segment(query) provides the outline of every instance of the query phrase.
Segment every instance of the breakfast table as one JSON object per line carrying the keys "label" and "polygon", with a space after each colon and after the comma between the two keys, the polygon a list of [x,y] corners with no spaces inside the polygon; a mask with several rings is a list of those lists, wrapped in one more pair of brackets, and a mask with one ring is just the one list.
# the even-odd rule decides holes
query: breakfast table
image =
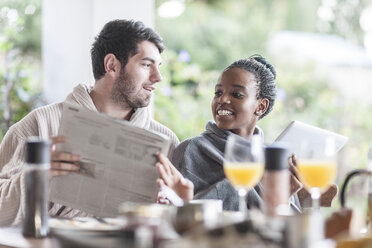
{"label": "breakfast table", "polygon": [[20,228],[17,228],[8,227],[4,228],[0,228],[0,246],[1,248],[6,247],[20,247],[25,248],[38,247],[42,248],[53,247],[59,248],[62,247],[56,239],[51,237],[46,238],[42,239],[35,239],[27,238],[23,237],[22,233]]}
{"label": "breakfast table", "polygon": [[0,228],[0,247],[31,248],[67,248],[82,247],[80,248],[89,247],[119,247],[128,248],[135,247],[133,239],[132,239],[124,234],[120,235],[94,235],[84,236],[76,235],[66,236],[51,234],[45,238],[27,238],[22,235],[21,228],[15,228],[11,227],[9,228]]}
{"label": "breakfast table", "polygon": [[194,204],[188,204],[179,208],[170,205],[150,204],[129,204],[125,209],[121,209],[121,215],[113,218],[83,217],[78,217],[71,219],[60,217],[50,217],[48,222],[49,234],[46,238],[34,238],[24,237],[22,233],[22,227],[0,227],[0,247],[31,248],[72,248],[77,247],[81,248],[90,247],[96,248],[101,247],[110,248],[114,247],[133,248],[204,248],[215,247],[219,248],[236,247],[244,247],[297,248],[301,247],[312,248],[335,248],[335,241],[327,240],[319,236],[320,230],[317,226],[321,225],[322,220],[319,215],[308,214],[284,216],[278,218],[268,219],[258,210],[250,209],[250,218],[245,218],[241,213],[232,211],[214,211],[213,202]]}

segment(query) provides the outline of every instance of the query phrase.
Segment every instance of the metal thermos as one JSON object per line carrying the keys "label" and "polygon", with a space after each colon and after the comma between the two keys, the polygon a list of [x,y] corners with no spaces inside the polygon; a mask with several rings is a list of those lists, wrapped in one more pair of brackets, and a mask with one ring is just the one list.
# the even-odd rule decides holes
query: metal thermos
{"label": "metal thermos", "polygon": [[289,197],[290,177],[288,169],[288,152],[286,148],[279,145],[272,145],[265,148],[265,170],[263,178],[263,189],[264,211],[267,216],[277,216],[279,213],[279,207],[289,207]]}
{"label": "metal thermos", "polygon": [[38,137],[32,137],[27,139],[26,144],[26,163],[24,171],[25,175],[25,186],[26,190],[25,199],[24,217],[23,222],[23,235],[27,237],[41,238],[47,236],[49,231],[48,222],[49,176],[50,168],[50,143]]}

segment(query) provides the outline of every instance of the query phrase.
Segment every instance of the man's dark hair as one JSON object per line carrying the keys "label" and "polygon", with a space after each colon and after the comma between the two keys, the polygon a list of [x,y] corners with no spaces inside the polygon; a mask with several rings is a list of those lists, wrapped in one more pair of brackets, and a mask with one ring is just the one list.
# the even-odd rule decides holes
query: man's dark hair
{"label": "man's dark hair", "polygon": [[138,44],[143,41],[150,41],[156,45],[160,53],[164,50],[163,40],[155,31],[147,27],[141,21],[127,20],[114,20],[107,23],[96,37],[91,49],[91,55],[94,78],[98,80],[105,74],[104,61],[104,57],[111,52],[120,62],[123,69],[128,61],[128,59],[138,53]]}
{"label": "man's dark hair", "polygon": [[266,59],[259,55],[254,55],[246,59],[241,59],[234,62],[225,69],[224,71],[228,70],[235,67],[240,68],[252,73],[255,77],[257,81],[257,99],[263,99],[265,98],[269,100],[269,105],[265,113],[260,116],[260,120],[262,118],[272,111],[273,106],[275,102],[276,94],[277,90],[275,81],[276,77],[276,70]]}

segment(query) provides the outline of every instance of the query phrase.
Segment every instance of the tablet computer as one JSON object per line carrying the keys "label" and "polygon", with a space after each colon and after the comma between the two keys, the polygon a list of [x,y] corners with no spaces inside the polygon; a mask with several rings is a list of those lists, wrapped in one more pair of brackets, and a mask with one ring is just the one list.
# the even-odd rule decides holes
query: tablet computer
{"label": "tablet computer", "polygon": [[344,146],[348,139],[347,137],[321,128],[304,123],[297,121],[292,121],[275,140],[274,143],[278,143],[279,142],[286,146],[291,154],[293,153],[297,156],[301,156],[301,144],[305,139],[308,147],[311,147],[312,152],[316,153],[320,152],[321,154],[325,148],[325,140],[329,137],[334,137],[336,153]]}

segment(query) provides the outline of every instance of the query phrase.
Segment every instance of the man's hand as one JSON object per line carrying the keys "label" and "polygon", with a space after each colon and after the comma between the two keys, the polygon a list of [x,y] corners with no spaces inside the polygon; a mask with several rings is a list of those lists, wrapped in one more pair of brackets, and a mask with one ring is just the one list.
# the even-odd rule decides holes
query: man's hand
{"label": "man's hand", "polygon": [[165,184],[178,194],[177,195],[185,201],[189,201],[193,199],[194,186],[191,181],[183,177],[181,173],[176,169],[166,156],[159,152],[158,156],[159,162],[156,164],[160,177],[157,182],[160,187]]}
{"label": "man's hand", "polygon": [[53,177],[57,176],[66,175],[72,172],[76,172],[80,170],[80,166],[76,163],[80,161],[81,161],[81,156],[64,152],[58,152],[55,150],[56,144],[65,142],[66,141],[65,137],[61,136],[56,136],[51,138],[52,143],[51,146],[51,167],[50,176]]}
{"label": "man's hand", "polygon": [[288,163],[289,161],[290,179],[290,196],[291,196],[295,194],[303,188],[303,185],[300,181],[299,176],[299,172],[297,168],[296,159],[295,154],[292,154],[291,158],[290,156]]}

